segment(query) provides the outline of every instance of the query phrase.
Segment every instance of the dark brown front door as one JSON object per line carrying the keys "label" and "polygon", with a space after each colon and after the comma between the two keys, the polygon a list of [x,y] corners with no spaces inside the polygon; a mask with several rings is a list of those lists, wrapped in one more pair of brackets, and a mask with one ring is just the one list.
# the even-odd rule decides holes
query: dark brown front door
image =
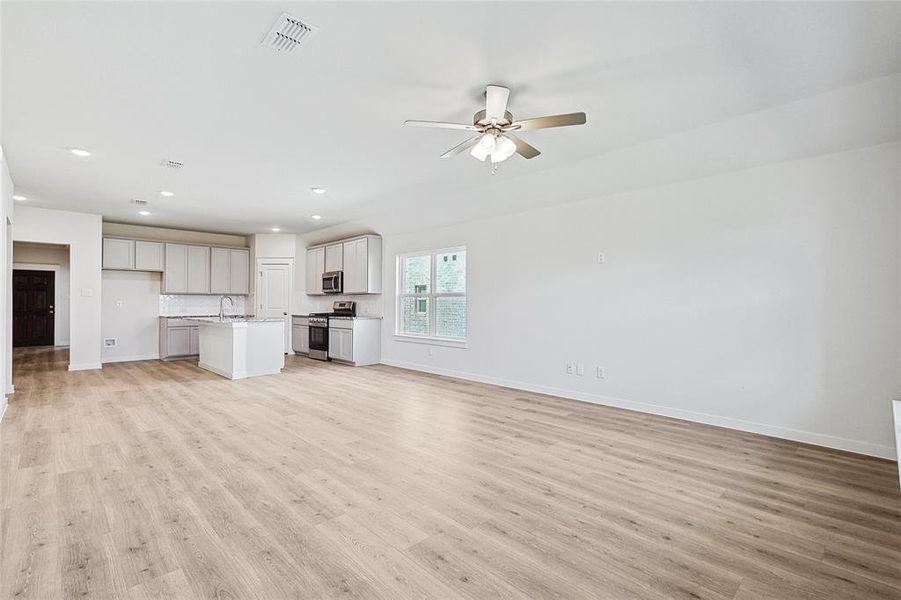
{"label": "dark brown front door", "polygon": [[20,270],[13,270],[13,347],[54,345],[54,272],[50,271]]}

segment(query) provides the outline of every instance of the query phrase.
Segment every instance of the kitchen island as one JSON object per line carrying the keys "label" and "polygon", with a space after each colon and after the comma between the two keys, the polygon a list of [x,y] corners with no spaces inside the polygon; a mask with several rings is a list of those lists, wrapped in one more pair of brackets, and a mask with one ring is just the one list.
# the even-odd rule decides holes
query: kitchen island
{"label": "kitchen island", "polygon": [[285,321],[280,318],[228,317],[195,317],[186,319],[199,324],[199,366],[229,379],[241,379],[279,373],[284,366],[285,330]]}

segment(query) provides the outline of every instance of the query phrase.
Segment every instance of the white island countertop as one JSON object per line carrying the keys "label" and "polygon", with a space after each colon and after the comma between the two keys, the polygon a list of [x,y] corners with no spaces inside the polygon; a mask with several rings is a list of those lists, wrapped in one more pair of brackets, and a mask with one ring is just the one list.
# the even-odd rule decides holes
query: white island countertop
{"label": "white island countertop", "polygon": [[198,366],[230,379],[240,379],[279,373],[284,366],[285,330],[285,322],[284,318],[246,317],[190,317],[183,320],[197,323],[199,327],[199,359]]}

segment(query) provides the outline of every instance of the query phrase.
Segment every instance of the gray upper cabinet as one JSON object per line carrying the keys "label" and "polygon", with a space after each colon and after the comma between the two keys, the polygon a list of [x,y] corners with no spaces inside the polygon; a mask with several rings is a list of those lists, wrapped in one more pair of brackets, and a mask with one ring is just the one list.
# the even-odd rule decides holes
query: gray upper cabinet
{"label": "gray upper cabinet", "polygon": [[344,258],[345,262],[344,275],[344,293],[349,294],[356,294],[367,293],[368,289],[367,282],[368,269],[367,258],[367,240],[364,238],[361,239],[344,242]]}
{"label": "gray upper cabinet", "polygon": [[231,292],[230,286],[231,264],[231,250],[224,248],[211,248],[210,287],[210,292],[214,294],[227,294]]}
{"label": "gray upper cabinet", "polygon": [[128,270],[159,272],[164,271],[165,262],[164,247],[163,242],[116,238],[103,238],[103,258],[102,265],[103,269]]}
{"label": "gray upper cabinet", "polygon": [[219,248],[211,248],[210,292],[214,294],[226,294],[245,295],[249,293],[249,251],[241,249]]}
{"label": "gray upper cabinet", "polygon": [[322,287],[322,275],[325,269],[325,247],[312,248],[307,250],[306,258],[305,283],[306,293],[310,295],[319,295],[323,294]]}
{"label": "gray upper cabinet", "polygon": [[113,238],[103,238],[103,269],[114,269],[162,272],[161,294],[226,294],[245,295],[249,293],[249,250],[237,248],[224,248],[186,244]]}
{"label": "gray upper cabinet", "polygon": [[231,294],[245,295],[249,293],[249,270],[250,266],[249,257],[249,251],[240,249],[230,249],[230,284],[229,288]]}
{"label": "gray upper cabinet", "polygon": [[103,249],[102,268],[107,269],[133,270],[135,267],[135,240],[112,238],[103,238]]}
{"label": "gray upper cabinet", "polygon": [[206,294],[210,293],[211,248],[207,246],[187,246],[187,293]]}
{"label": "gray upper cabinet", "polygon": [[377,294],[382,292],[382,237],[375,235],[365,235],[318,246],[308,248],[306,256],[306,293],[310,295],[322,294],[321,277],[323,271],[341,270],[344,274],[344,294]]}
{"label": "gray upper cabinet", "polygon": [[165,262],[164,255],[164,244],[160,242],[137,240],[135,242],[135,261],[134,266],[135,270],[160,272],[164,271],[164,266]]}
{"label": "gray upper cabinet", "polygon": [[163,275],[161,289],[162,293],[171,294],[182,294],[187,293],[188,289],[187,282],[187,245],[179,244],[165,243],[165,269]]}
{"label": "gray upper cabinet", "polygon": [[340,271],[344,270],[343,246],[340,242],[336,244],[328,245],[325,248],[325,265],[324,270],[327,272]]}

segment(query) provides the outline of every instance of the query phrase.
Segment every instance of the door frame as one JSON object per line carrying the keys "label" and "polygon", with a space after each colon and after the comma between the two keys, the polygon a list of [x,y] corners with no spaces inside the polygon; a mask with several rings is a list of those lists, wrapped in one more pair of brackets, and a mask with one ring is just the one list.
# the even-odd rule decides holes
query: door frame
{"label": "door frame", "polygon": [[30,263],[22,263],[14,262],[12,266],[12,271],[19,270],[48,271],[54,272],[54,313],[53,317],[54,321],[54,346],[64,346],[68,344],[68,340],[61,340],[61,329],[59,325],[58,312],[61,302],[61,291],[62,286],[59,285],[60,279],[61,266],[57,265]]}
{"label": "door frame", "polygon": [[257,315],[257,311],[260,307],[258,299],[261,290],[262,274],[262,269],[264,265],[271,265],[288,266],[288,309],[285,318],[285,354],[290,354],[293,352],[292,337],[292,316],[294,296],[295,259],[291,258],[261,258],[257,257],[255,261],[255,271],[253,297],[253,313]]}

